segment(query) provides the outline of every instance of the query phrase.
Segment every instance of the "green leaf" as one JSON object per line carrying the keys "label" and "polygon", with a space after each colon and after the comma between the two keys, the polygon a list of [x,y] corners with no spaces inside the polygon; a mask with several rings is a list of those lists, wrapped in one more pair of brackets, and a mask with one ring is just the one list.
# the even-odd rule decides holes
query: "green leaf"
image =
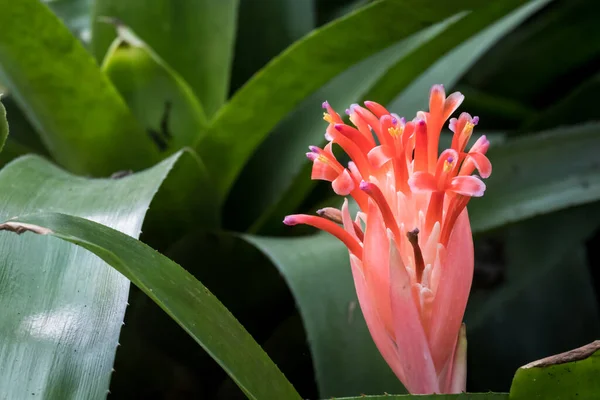
{"label": "green leaf", "polygon": [[430,395],[394,395],[372,396],[363,396],[353,397],[335,398],[338,400],[402,400],[406,399],[425,400],[508,400],[509,396],[507,393],[464,393],[460,394]]}
{"label": "green leaf", "polygon": [[93,59],[54,14],[38,0],[24,0],[17,2],[9,0],[0,0],[0,25],[4,31],[0,39],[0,80],[5,83],[21,108],[38,131],[52,156],[71,171],[84,174],[107,175],[119,169],[130,169],[137,170],[151,165],[159,159],[159,152],[153,143],[147,140],[146,132],[140,127],[115,89],[97,67]]}
{"label": "green leaf", "polygon": [[168,154],[195,143],[206,130],[207,120],[201,105],[186,82],[151,49],[142,41],[137,38],[134,33],[124,26],[117,27],[122,35],[114,41],[103,62],[102,69],[110,79],[138,120],[147,130],[151,138],[162,151]]}
{"label": "green leaf", "polygon": [[9,132],[9,128],[6,116],[7,116],[6,110],[1,101],[0,103],[0,152],[2,151],[5,145]]}
{"label": "green leaf", "polygon": [[315,28],[316,12],[315,6],[316,0],[305,0],[301,1],[293,0],[240,0],[236,43],[231,86],[232,91],[236,91],[255,73],[289,45]]}
{"label": "green leaf", "polygon": [[[390,69],[374,88],[369,97],[385,103],[393,98],[388,107],[407,117],[415,115],[417,111],[424,109],[428,106],[429,92],[432,83],[441,83],[450,88],[475,64],[477,60],[509,32],[548,4],[552,0],[537,0],[524,3],[519,0],[489,2],[487,7],[477,10],[451,26],[444,32]],[[451,49],[450,53],[438,60],[439,56]],[[400,96],[392,97],[401,91]]]}
{"label": "green leaf", "polygon": [[95,22],[93,26],[92,47],[97,59],[101,60],[116,36],[113,28],[100,20],[99,17],[115,17],[131,28],[170,66],[187,82],[199,99],[208,116],[212,116],[225,101],[228,93],[229,79],[234,45],[238,0],[200,0],[181,2],[174,2],[170,0],[131,0],[124,2],[120,0],[96,0],[93,16]]}
{"label": "green leaf", "polygon": [[47,4],[50,8],[69,28],[73,34],[85,43],[89,42],[91,38],[91,25],[90,16],[92,5],[92,0],[40,0]]}
{"label": "green leaf", "polygon": [[313,32],[291,46],[278,57],[273,60],[236,93],[227,105],[216,116],[209,133],[197,145],[198,151],[218,185],[218,196],[225,197],[240,171],[256,148],[283,117],[305,98],[336,76],[354,64],[410,35],[460,12],[481,5],[479,1],[467,0],[441,3],[433,0],[383,0],[371,4],[349,15]]}
{"label": "green leaf", "polygon": [[493,166],[493,173],[486,182],[487,188],[485,197],[478,199],[474,199],[469,204],[472,228],[475,233],[488,230],[537,215],[549,213],[560,209],[591,202],[600,199],[600,170],[598,166],[597,148],[600,144],[600,124],[594,123],[562,128],[507,142],[502,145],[491,148],[488,154]]}
{"label": "green leaf", "polygon": [[516,373],[512,384],[509,398],[516,400],[559,398],[567,399],[572,398],[595,398],[600,392],[600,380],[597,379],[600,373],[600,341],[596,341],[586,346],[530,363],[518,369]]}
{"label": "green leaf", "polygon": [[600,73],[599,73],[575,88],[568,94],[537,114],[530,117],[522,126],[522,130],[530,130],[550,129],[558,125],[570,125],[579,123],[596,121],[600,120],[600,113],[595,104],[597,98],[597,94],[600,89]]}
{"label": "green leaf", "polygon": [[347,250],[342,243],[326,234],[320,234],[309,237],[293,238],[271,238],[247,235],[242,236],[264,252],[274,263],[286,280],[295,298],[302,317],[310,346],[320,395],[322,398],[363,394],[400,393],[405,392],[401,384],[378,352],[370,336],[357,301],[351,274]]}
{"label": "green leaf", "polygon": [[301,399],[298,394],[260,347],[224,306],[198,281],[188,272],[172,261],[141,242],[133,238],[106,226],[78,217],[56,213],[42,213],[13,219],[2,225],[5,229],[19,231],[23,229],[46,235],[50,235],[82,247],[95,254],[129,279],[153,300],[199,343],[226,371],[250,399]]}
{"label": "green leaf", "polygon": [[[84,398],[100,398],[106,396],[129,291],[129,281],[94,257],[57,240],[48,240],[33,236],[20,238],[3,232],[0,236],[0,303],[3,309],[0,326],[0,371],[0,386],[4,397],[12,399],[30,398],[34,396],[49,399]],[[87,179],[71,175],[36,156],[26,156],[12,162],[0,171],[0,214],[4,220],[16,215],[48,210],[70,213],[100,221],[136,238],[140,232],[143,218],[155,193],[180,156],[175,155],[150,169],[121,179]]]}
{"label": "green leaf", "polygon": [[502,284],[490,289],[472,291],[465,318],[469,345],[469,389],[474,390],[508,390],[516,368],[530,361],[587,343],[600,335],[600,324],[594,288],[582,243],[594,234],[600,225],[600,206],[596,203],[531,219],[507,228],[498,234],[505,248],[488,261],[476,256],[476,268],[483,268],[487,262],[499,264],[504,276]]}
{"label": "green leaf", "polygon": [[[600,48],[596,45],[600,40],[600,32],[597,28],[598,12],[594,2],[577,0],[573,1],[557,1],[532,18],[500,42],[483,57],[469,72],[464,81],[485,93],[515,100],[539,108],[544,108],[561,99],[575,86],[597,72],[597,61],[600,54]],[[554,57],[556,49],[569,49],[569,57]]]}

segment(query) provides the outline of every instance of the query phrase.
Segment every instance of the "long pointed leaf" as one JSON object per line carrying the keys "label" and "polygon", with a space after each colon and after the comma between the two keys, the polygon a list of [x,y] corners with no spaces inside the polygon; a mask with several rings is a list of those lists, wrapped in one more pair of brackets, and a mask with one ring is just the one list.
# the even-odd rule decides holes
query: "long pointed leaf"
{"label": "long pointed leaf", "polygon": [[159,151],[132,115],[124,102],[106,77],[102,74],[91,56],[53,13],[38,0],[0,0],[0,24],[4,33],[0,36],[0,78],[39,133],[52,156],[60,163],[72,171],[83,174],[108,175],[120,169],[138,170],[152,165],[160,159]]}
{"label": "long pointed leaf", "polygon": [[116,35],[112,27],[101,21],[98,17],[115,17],[130,27],[169,65],[185,79],[200,100],[208,116],[213,115],[224,102],[228,93],[230,72],[234,45],[238,0],[203,0],[183,1],[161,0],[96,0],[93,15],[92,47],[97,58],[101,60]]}
{"label": "long pointed leaf", "polygon": [[[113,229],[85,219],[58,213],[43,213],[11,220],[0,227],[4,229],[19,231],[23,229],[46,235],[50,235],[82,247],[95,254],[129,279],[149,296],[201,345],[226,371],[250,399],[301,399],[298,394],[256,342],[219,301],[194,277],[174,262],[141,242]],[[35,237],[37,241],[50,242],[47,238]]]}
{"label": "long pointed leaf", "polygon": [[[35,396],[47,399],[86,398],[103,398],[107,392],[129,291],[129,281],[92,256],[80,251],[72,251],[69,246],[56,240],[44,240],[31,236],[21,240],[3,233],[0,237],[0,302],[3,311],[0,317],[0,397],[10,399],[29,399]],[[87,179],[70,175],[37,156],[27,156],[14,161],[0,171],[0,214],[3,219],[44,209],[70,213],[99,221],[134,237],[139,235],[144,216],[154,195],[179,157],[179,153],[151,169],[119,179]]]}
{"label": "long pointed leaf", "polygon": [[249,157],[277,123],[303,99],[350,66],[410,35],[460,12],[481,6],[481,2],[470,0],[443,2],[432,0],[382,0],[371,4],[353,13],[311,33],[290,47],[261,70],[243,87],[233,97],[218,113],[208,135],[197,144],[197,149],[218,184],[218,194],[224,197]]}

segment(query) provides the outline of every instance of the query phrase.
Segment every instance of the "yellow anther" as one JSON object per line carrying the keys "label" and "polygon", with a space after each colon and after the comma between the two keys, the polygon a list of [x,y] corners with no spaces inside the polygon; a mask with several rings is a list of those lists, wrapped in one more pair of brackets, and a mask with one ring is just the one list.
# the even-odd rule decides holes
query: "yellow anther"
{"label": "yellow anther", "polygon": [[324,111],[323,118],[324,120],[329,123],[333,123],[333,119],[329,113],[325,112]]}
{"label": "yellow anther", "polygon": [[329,160],[327,159],[328,158],[322,155],[319,155],[317,158],[317,160],[323,163],[329,164]]}
{"label": "yellow anther", "polygon": [[390,127],[389,129],[388,127],[388,132],[394,139],[398,137],[402,134],[403,130],[396,127]]}
{"label": "yellow anther", "polygon": [[451,171],[454,165],[454,161],[445,160],[444,163],[443,169],[445,173],[447,173]]}

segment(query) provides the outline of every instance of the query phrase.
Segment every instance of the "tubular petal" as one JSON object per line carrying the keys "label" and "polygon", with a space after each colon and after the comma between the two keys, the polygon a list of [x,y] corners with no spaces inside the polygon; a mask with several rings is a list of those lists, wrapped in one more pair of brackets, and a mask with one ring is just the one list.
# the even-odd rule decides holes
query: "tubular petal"
{"label": "tubular petal", "polygon": [[390,114],[388,110],[386,108],[379,104],[373,101],[365,101],[364,103],[367,108],[376,116],[380,118],[384,115],[388,115]]}
{"label": "tubular petal", "polygon": [[393,158],[393,149],[387,146],[381,145],[382,146],[377,146],[370,150],[368,154],[368,158],[373,168],[378,169],[380,168],[389,161]]}
{"label": "tubular petal", "polygon": [[364,238],[364,248],[362,260],[365,269],[364,273],[367,284],[371,288],[374,304],[377,309],[387,331],[392,337],[393,331],[390,298],[389,273],[389,245],[385,226],[378,207],[371,199],[368,208],[366,228]]}
{"label": "tubular petal", "polygon": [[355,188],[355,182],[350,174],[346,168],[337,178],[332,181],[332,187],[335,193],[341,196],[345,196],[351,193]]}
{"label": "tubular petal", "polygon": [[284,219],[284,224],[291,226],[299,224],[306,224],[327,232],[336,237],[345,244],[352,253],[361,258],[363,251],[361,246],[355,238],[334,222],[321,217],[300,214],[286,216]]}
{"label": "tubular petal", "polygon": [[[491,175],[492,171],[492,166],[490,161],[483,153],[477,152],[470,152],[467,156],[466,160],[467,164],[469,161],[473,163],[475,168],[478,170],[482,178],[487,178]],[[466,168],[463,174],[462,168],[460,174],[463,175],[470,175],[473,171],[470,167],[471,171]]]}
{"label": "tubular petal", "polygon": [[418,311],[413,299],[411,287],[411,282],[393,239],[389,243],[389,260],[392,312],[394,324],[394,334],[398,355],[402,363],[405,378],[403,382],[410,393],[416,394],[435,393],[440,392],[437,380],[437,376],[432,357]]}
{"label": "tubular petal", "polygon": [[374,303],[374,299],[372,295],[372,290],[367,283],[363,272],[364,267],[361,261],[355,256],[351,254],[350,261],[354,283],[361,310],[370,333],[379,351],[397,377],[404,382],[405,380],[404,372],[401,366],[402,362],[399,358],[396,349],[395,344],[386,330],[380,316]]}
{"label": "tubular petal", "polygon": [[431,192],[437,190],[437,181],[433,175],[427,172],[415,172],[411,177],[408,182],[409,186],[413,192]]}
{"label": "tubular petal", "polygon": [[462,321],[472,281],[474,264],[474,254],[472,236],[467,212],[463,211],[458,218],[450,236],[445,255],[442,261],[438,286],[433,305],[431,323],[428,337],[436,370],[441,370],[452,354],[456,340]]}
{"label": "tubular petal", "polygon": [[443,120],[446,121],[450,116],[452,114],[457,110],[464,100],[464,95],[459,92],[454,92],[447,97],[444,103],[443,112]]}
{"label": "tubular petal", "polygon": [[486,187],[484,183],[478,178],[474,176],[458,176],[453,178],[450,184],[450,189],[454,192],[465,196],[478,197],[483,196]]}

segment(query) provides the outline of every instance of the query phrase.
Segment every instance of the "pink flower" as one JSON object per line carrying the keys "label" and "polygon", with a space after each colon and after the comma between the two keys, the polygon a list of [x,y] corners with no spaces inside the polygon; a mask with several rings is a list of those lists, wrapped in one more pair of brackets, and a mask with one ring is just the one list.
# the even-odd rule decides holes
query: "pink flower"
{"label": "pink flower", "polygon": [[[352,196],[360,208],[355,218],[351,217],[346,199],[341,210],[330,208],[318,211],[321,216],[289,215],[283,222],[289,225],[307,224],[331,233],[347,246],[358,299],[371,335],[382,355],[410,393],[456,393],[466,390],[466,346],[465,329],[462,321],[472,280],[474,259],[472,236],[466,206],[471,197],[484,195],[485,185],[480,178],[472,175],[476,168],[484,179],[491,174],[491,165],[485,154],[490,144],[483,135],[467,153],[466,146],[479,119],[466,113],[450,120],[449,127],[454,133],[451,147],[438,155],[439,136],[443,125],[465,98],[458,92],[446,97],[443,86],[435,85],[431,90],[429,112],[418,112],[416,118],[408,122],[374,102],[365,102],[366,108],[354,104],[346,112],[355,127],[344,124],[340,117],[326,101],[323,106],[326,110],[324,118],[329,124],[325,137],[329,142],[323,149],[312,146],[307,156],[313,163],[312,178],[330,181],[335,192],[342,196]],[[337,160],[332,151],[333,143],[339,146],[353,159],[346,168]]]}

